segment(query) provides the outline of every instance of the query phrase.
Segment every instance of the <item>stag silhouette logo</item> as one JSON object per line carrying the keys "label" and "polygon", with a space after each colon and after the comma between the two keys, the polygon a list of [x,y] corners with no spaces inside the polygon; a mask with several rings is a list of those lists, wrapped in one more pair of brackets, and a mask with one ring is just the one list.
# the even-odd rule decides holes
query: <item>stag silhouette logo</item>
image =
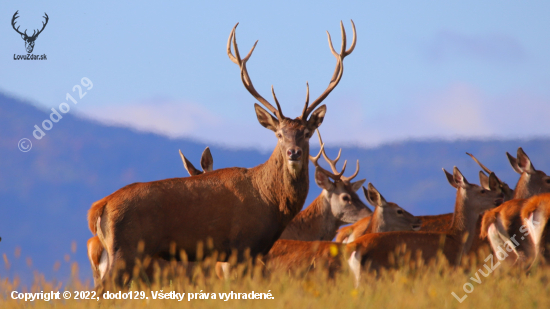
{"label": "stag silhouette logo", "polygon": [[43,23],[42,29],[38,30],[33,30],[33,34],[30,36],[27,35],[27,31],[26,29],[23,33],[19,31],[20,26],[19,25],[16,29],[16,19],[20,17],[18,15],[17,17],[18,12],[17,10],[13,16],[12,21],[11,23],[14,30],[21,35],[22,38],[25,42],[25,47],[27,51],[27,53],[31,54],[34,48],[35,41],[40,33],[43,31],[47,24],[49,19],[48,14],[44,13],[45,22],[41,22]]}

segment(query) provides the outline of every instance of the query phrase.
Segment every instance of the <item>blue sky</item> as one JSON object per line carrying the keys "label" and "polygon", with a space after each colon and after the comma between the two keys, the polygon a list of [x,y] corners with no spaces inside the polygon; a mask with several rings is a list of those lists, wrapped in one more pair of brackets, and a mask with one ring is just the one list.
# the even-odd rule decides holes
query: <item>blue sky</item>
{"label": "blue sky", "polygon": [[[330,31],[335,47],[340,45],[339,23],[342,19],[351,40],[350,18],[354,20],[358,35],[357,49],[344,61],[345,71],[341,83],[325,101],[329,110],[321,129],[326,143],[369,146],[409,139],[444,138],[528,138],[547,135],[550,130],[550,73],[550,3],[544,2],[490,1],[325,1],[275,2],[243,1],[153,3],[149,1],[117,2],[110,1],[74,2],[2,1],[0,7],[0,91],[32,102],[46,109],[57,108],[84,76],[93,81],[94,86],[69,113],[111,124],[121,125],[174,137],[183,137],[234,147],[273,148],[275,141],[271,132],[262,128],[257,122],[253,107],[255,100],[243,87],[237,66],[227,58],[225,47],[230,30],[238,21],[237,37],[241,52],[245,53],[257,39],[258,45],[247,67],[257,90],[271,102],[270,88],[273,84],[285,115],[299,116],[305,97],[305,83],[309,82],[312,99],[317,97],[326,87],[334,69],[335,61],[328,47],[325,30]],[[11,17],[19,9],[21,30],[41,27],[45,11],[49,17],[49,23],[37,39],[34,54],[47,54],[47,61],[14,61],[13,54],[26,54],[23,41],[10,25]],[[35,124],[29,124],[30,135]]]}

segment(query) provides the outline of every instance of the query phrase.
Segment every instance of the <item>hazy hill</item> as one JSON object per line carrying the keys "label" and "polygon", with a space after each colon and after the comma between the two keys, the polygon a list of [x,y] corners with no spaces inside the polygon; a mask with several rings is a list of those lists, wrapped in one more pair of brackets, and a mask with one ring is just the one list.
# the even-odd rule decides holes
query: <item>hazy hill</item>
{"label": "hazy hill", "polygon": [[[0,94],[0,238],[0,254],[5,253],[12,264],[11,270],[0,267],[0,275],[23,273],[28,269],[24,258],[32,256],[32,268],[51,275],[55,260],[64,263],[65,255],[69,254],[70,262],[76,261],[80,264],[82,276],[91,277],[85,247],[86,241],[91,235],[86,222],[86,213],[93,202],[132,182],[147,181],[176,177],[187,176],[178,154],[180,148],[196,166],[205,144],[187,140],[173,140],[157,135],[140,133],[124,128],[109,127],[75,117],[69,111],[40,141],[32,137],[33,127],[49,117],[50,112],[42,111],[29,104]],[[349,159],[347,176],[353,172],[355,160],[360,159],[361,171],[357,179],[365,178],[374,184],[389,201],[394,201],[416,214],[432,214],[452,212],[455,190],[448,185],[441,168],[451,171],[454,165],[458,166],[470,182],[478,183],[478,168],[472,160],[463,153],[467,151],[474,154],[501,178],[513,186],[519,177],[510,167],[505,155],[506,150],[515,155],[518,146],[522,146],[538,169],[550,171],[550,139],[525,141],[412,141],[388,145],[372,149],[343,148],[343,159]],[[232,150],[210,145],[214,159],[214,168],[233,166],[251,167],[265,161],[270,154],[249,150]],[[32,141],[33,149],[26,153],[20,152],[17,147],[18,141],[25,137]],[[321,191],[312,181],[308,203]],[[14,250],[19,245],[22,249],[21,259],[14,259]],[[329,154],[336,155],[336,145],[327,145]],[[76,241],[77,249],[75,254],[71,253],[71,241]],[[63,266],[58,276],[63,277],[69,267]]]}

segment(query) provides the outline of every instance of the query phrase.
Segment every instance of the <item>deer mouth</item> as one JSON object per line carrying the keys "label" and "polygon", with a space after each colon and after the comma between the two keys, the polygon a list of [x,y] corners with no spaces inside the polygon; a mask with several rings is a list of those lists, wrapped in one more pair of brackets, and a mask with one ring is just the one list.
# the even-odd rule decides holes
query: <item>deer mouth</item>
{"label": "deer mouth", "polygon": [[494,204],[495,206],[499,206],[505,201],[501,198],[500,198],[496,200],[495,199]]}
{"label": "deer mouth", "polygon": [[288,167],[291,171],[296,172],[300,172],[302,168],[302,161],[300,160],[294,160],[288,159]]}

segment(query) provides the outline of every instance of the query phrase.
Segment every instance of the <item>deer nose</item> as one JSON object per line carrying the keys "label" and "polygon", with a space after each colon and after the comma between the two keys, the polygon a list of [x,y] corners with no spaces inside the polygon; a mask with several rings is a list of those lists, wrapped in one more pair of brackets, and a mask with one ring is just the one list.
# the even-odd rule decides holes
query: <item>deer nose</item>
{"label": "deer nose", "polygon": [[290,161],[291,160],[298,160],[301,158],[302,154],[302,150],[299,148],[289,148],[287,151],[287,155]]}

